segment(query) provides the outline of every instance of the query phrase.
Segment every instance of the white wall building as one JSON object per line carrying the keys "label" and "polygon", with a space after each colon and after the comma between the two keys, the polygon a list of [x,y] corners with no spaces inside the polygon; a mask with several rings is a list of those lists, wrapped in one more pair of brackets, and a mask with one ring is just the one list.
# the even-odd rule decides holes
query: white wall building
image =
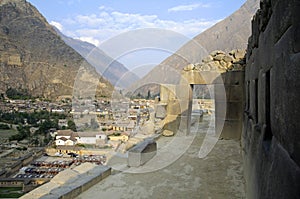
{"label": "white wall building", "polygon": [[72,146],[78,144],[83,144],[94,145],[102,143],[102,144],[107,142],[107,136],[102,132],[74,132],[71,130],[58,130],[57,133],[55,143],[58,146]]}

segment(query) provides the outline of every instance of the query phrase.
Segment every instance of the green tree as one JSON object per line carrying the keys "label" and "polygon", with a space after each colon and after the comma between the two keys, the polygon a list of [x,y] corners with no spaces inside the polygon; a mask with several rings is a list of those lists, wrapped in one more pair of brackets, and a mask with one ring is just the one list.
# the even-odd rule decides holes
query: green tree
{"label": "green tree", "polygon": [[68,128],[74,131],[75,133],[77,131],[75,122],[71,120],[68,120],[67,125],[68,123]]}
{"label": "green tree", "polygon": [[148,90],[147,97],[147,99],[151,99],[151,92],[152,91]]}
{"label": "green tree", "polygon": [[93,119],[95,118],[91,119],[91,127],[92,129],[96,129],[100,127],[99,126],[95,119]]}
{"label": "green tree", "polygon": [[142,99],[140,98],[144,98],[143,97],[140,92],[137,94],[137,98]]}
{"label": "green tree", "polygon": [[26,89],[25,90],[17,91],[19,90],[12,88],[10,88],[6,90],[6,94],[8,98],[13,99],[24,99],[22,100],[30,99],[33,97],[29,94],[28,93]]}
{"label": "green tree", "polygon": [[46,135],[46,133],[47,133],[49,129],[54,128],[58,129],[58,124],[54,121],[49,120],[51,119],[46,119],[45,121],[40,124],[38,132],[40,134],[42,134]]}
{"label": "green tree", "polygon": [[1,93],[0,98],[1,101],[5,100],[3,99],[5,98],[3,93]]}
{"label": "green tree", "polygon": [[10,126],[6,124],[0,124],[0,129],[6,130],[10,129]]}
{"label": "green tree", "polygon": [[30,136],[30,132],[29,128],[31,127],[28,126],[24,126],[20,125],[17,127],[18,133],[9,137],[10,142],[11,140],[15,140],[19,141],[27,138]]}

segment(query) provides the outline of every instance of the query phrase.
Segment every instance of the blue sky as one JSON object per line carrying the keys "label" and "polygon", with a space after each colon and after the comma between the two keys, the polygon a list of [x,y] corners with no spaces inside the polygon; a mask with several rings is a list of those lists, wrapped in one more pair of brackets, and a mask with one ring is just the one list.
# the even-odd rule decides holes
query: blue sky
{"label": "blue sky", "polygon": [[240,7],[246,0],[185,0],[181,1],[169,0],[113,0],[108,1],[98,0],[28,0],[45,16],[48,22],[60,28],[63,33],[69,36],[89,41],[95,44],[99,44],[105,40],[122,32],[129,30],[149,27],[169,29],[183,34],[188,37],[193,37],[214,24],[218,21],[228,16]]}
{"label": "blue sky", "polygon": [[[92,43],[99,46],[109,40],[122,33],[134,30],[146,28],[156,28],[173,31],[176,33],[183,35],[187,38],[192,38],[211,26],[230,15],[244,4],[246,0],[185,0],[181,1],[169,0],[112,0],[108,1],[100,0],[27,0],[37,8],[47,20],[51,24],[57,27],[64,34],[71,37]],[[152,68],[148,65],[154,65],[159,63],[173,52],[161,54],[161,50],[156,57],[152,51],[151,56],[156,58],[146,63],[141,59],[136,59],[142,55],[135,55],[125,56],[119,59],[126,67],[131,69],[136,66],[147,65],[147,68]],[[181,43],[177,42],[179,48],[186,40]]]}

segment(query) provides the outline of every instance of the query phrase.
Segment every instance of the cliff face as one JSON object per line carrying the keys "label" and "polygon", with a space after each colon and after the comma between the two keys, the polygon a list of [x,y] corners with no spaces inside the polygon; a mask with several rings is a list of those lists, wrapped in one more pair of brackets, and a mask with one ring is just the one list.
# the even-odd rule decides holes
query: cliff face
{"label": "cliff face", "polygon": [[[61,95],[71,95],[73,91],[73,87],[79,67],[85,65],[85,71],[89,71],[93,73],[97,76],[94,69],[89,65],[84,63],[84,59],[76,52],[64,42],[51,26],[47,22],[43,16],[29,3],[24,0],[1,0],[0,3],[0,92],[4,92],[9,88],[15,88],[19,90],[26,90],[31,94],[35,96],[42,96],[50,98],[54,98]],[[108,82],[99,76],[101,85],[99,92],[103,95],[110,95],[112,87]]]}
{"label": "cliff face", "polygon": [[253,19],[252,26],[252,34],[249,40],[247,55],[245,76],[246,104],[244,118],[244,131],[242,137],[242,144],[244,155],[244,166],[248,198],[268,198],[277,199],[284,198],[295,199],[300,197],[300,136],[299,132],[300,126],[299,120],[300,114],[300,106],[299,102],[300,96],[300,75],[300,4],[299,0],[262,0],[261,7]]}
{"label": "cliff face", "polygon": [[[135,90],[141,85],[146,85],[151,82],[172,83],[177,83],[180,78],[179,75],[183,67],[189,64],[200,63],[207,54],[215,50],[220,50],[228,52],[234,49],[246,49],[248,39],[251,33],[251,20],[259,6],[259,0],[248,0],[242,7],[231,15],[207,30],[201,33],[192,40],[179,49],[178,51],[166,59],[132,87],[131,90]],[[153,88],[151,85],[147,90]]]}

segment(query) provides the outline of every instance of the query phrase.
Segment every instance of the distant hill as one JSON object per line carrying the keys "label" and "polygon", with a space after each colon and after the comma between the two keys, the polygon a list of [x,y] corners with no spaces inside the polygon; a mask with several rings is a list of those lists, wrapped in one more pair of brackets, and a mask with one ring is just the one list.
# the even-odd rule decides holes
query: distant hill
{"label": "distant hill", "polygon": [[[41,96],[49,98],[54,98],[64,95],[72,95],[74,87],[75,80],[85,81],[88,84],[91,79],[96,80],[97,93],[102,96],[109,96],[113,89],[112,85],[102,77],[96,73],[95,69],[85,61],[83,57],[65,43],[53,28],[39,12],[36,8],[24,0],[0,0],[0,92],[2,93],[11,87],[20,91],[25,91],[34,96]],[[81,72],[78,73],[79,68]]]}
{"label": "distant hill", "polygon": [[122,64],[115,60],[114,60],[97,47],[90,43],[75,39],[66,36],[59,31],[60,30],[55,29],[64,41],[86,59],[90,64],[96,68],[99,73],[113,84],[114,86],[122,88],[126,88],[138,80],[140,80],[138,76],[131,72]]}
{"label": "distant hill", "polygon": [[[247,0],[245,4],[239,9],[228,17],[213,26],[195,37],[189,42],[182,47],[175,53],[166,59],[151,71],[143,78],[130,87],[129,91],[139,93],[146,93],[150,90],[153,94],[158,92],[155,82],[166,83],[177,83],[179,80],[179,74],[183,67],[191,63],[200,63],[203,58],[209,53],[215,50],[221,50],[228,52],[234,49],[246,49],[249,37],[251,33],[251,21],[253,16],[259,7],[259,0]],[[138,88],[143,87],[142,90]]]}

